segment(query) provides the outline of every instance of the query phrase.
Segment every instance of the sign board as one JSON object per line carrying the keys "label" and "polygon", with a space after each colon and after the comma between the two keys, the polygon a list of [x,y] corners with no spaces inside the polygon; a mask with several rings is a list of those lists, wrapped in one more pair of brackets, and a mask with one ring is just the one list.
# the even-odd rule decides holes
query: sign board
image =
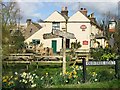
{"label": "sign board", "polygon": [[86,65],[91,66],[98,65],[96,66],[103,65],[115,65],[115,61],[88,61],[87,60]]}
{"label": "sign board", "polygon": [[54,35],[51,33],[45,33],[47,34],[43,34],[43,39],[50,39],[55,38],[59,38],[59,36],[55,35]]}
{"label": "sign board", "polygon": [[84,40],[86,41],[83,41],[83,45],[88,45],[88,41]]}
{"label": "sign board", "polygon": [[86,28],[87,30],[87,26],[86,25],[82,25],[79,27],[83,30],[81,31],[85,31]]}
{"label": "sign board", "polygon": [[58,36],[63,37],[69,39],[75,39],[75,37],[73,33],[71,33],[63,31],[57,30],[53,30],[53,34]]}
{"label": "sign board", "polygon": [[114,21],[110,21],[109,24],[109,32],[115,32],[115,28],[116,22]]}
{"label": "sign board", "polygon": [[88,27],[85,25],[81,25],[80,28],[82,29],[86,29]]}

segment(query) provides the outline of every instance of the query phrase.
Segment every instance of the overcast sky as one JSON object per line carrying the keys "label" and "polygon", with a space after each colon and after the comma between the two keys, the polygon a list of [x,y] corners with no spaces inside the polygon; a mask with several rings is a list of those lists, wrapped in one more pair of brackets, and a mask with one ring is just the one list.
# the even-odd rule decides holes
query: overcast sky
{"label": "overcast sky", "polygon": [[[86,8],[88,10],[88,14],[92,13],[94,12],[97,19],[100,20],[104,18],[103,15],[109,12],[112,14],[118,14],[118,9],[117,4],[119,0],[105,0],[107,1],[103,0],[91,0],[91,2],[87,2],[87,0],[75,0],[77,1],[71,0],[43,0],[45,1],[37,0],[16,0],[16,1],[18,4],[20,8],[21,12],[21,13],[23,16],[22,22],[26,22],[26,19],[30,18],[35,22],[39,19],[43,19],[43,20],[45,19],[52,13],[56,10],[60,12],[61,11],[61,7],[63,6],[67,6],[68,7],[69,15],[70,16],[74,14],[79,8]],[[5,1],[7,0],[3,0]]]}

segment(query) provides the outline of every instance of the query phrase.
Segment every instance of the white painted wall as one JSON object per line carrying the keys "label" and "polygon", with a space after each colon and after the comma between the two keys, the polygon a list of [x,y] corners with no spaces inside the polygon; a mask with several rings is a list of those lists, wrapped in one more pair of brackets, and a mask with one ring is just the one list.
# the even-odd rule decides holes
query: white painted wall
{"label": "white painted wall", "polygon": [[[68,25],[67,30],[67,31],[74,34],[78,42],[80,41],[82,46],[81,49],[88,49],[90,45],[90,31],[89,33],[90,28],[90,24],[88,23],[68,23],[67,27]],[[79,27],[82,25],[86,25],[87,27],[88,28],[84,30],[86,31],[81,31],[83,30]],[[88,41],[88,45],[82,45],[84,40]],[[75,39],[71,39],[70,42],[71,43],[75,41]]]}
{"label": "white painted wall", "polygon": [[58,11],[54,11],[48,18],[43,21],[54,21],[58,22],[65,21],[65,19]]}
{"label": "white painted wall", "polygon": [[[51,33],[52,31],[52,21],[56,22],[66,21],[65,20],[65,18],[60,14],[56,11],[50,15],[45,21],[51,21],[51,22],[44,23],[40,23],[40,26],[41,24],[43,28],[42,28],[30,37],[24,41],[28,43],[33,41],[31,40],[34,39],[40,39],[40,43],[43,43],[43,46],[46,47],[52,48],[52,40],[57,40],[57,52],[61,51],[59,50],[62,49],[62,38],[58,38],[48,39],[43,39],[43,34],[47,33]],[[60,29],[61,31],[64,26],[65,28],[65,23],[60,23]]]}
{"label": "white painted wall", "polygon": [[105,43],[105,39],[96,39],[96,42],[97,40],[100,44],[100,47],[101,45],[104,49],[106,44],[105,44],[106,42]]}
{"label": "white painted wall", "polygon": [[[79,11],[77,12],[69,18],[68,22],[72,22],[70,23],[68,23],[67,26],[67,31],[74,34],[77,40],[77,42],[79,42],[79,40],[82,46],[80,49],[89,49],[90,47],[90,32],[91,28],[90,24],[90,20]],[[82,25],[86,25],[87,29],[86,27],[85,31],[81,31],[83,30],[79,27]],[[88,45],[83,45],[83,41],[86,41],[84,40],[88,41]],[[70,43],[74,42],[76,41],[72,39],[71,38]]]}

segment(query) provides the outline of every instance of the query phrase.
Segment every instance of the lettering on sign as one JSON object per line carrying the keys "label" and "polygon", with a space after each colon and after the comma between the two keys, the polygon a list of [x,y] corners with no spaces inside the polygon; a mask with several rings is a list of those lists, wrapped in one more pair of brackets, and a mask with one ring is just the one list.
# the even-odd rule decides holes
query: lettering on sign
{"label": "lettering on sign", "polygon": [[84,40],[86,41],[83,41],[83,45],[88,45],[88,41]]}
{"label": "lettering on sign", "polygon": [[57,30],[53,30],[53,34],[58,35],[56,36],[64,37],[68,39],[75,39],[75,37],[73,33],[71,33],[63,31]]}
{"label": "lettering on sign", "polygon": [[59,36],[55,35],[54,35],[51,33],[45,33],[47,34],[43,34],[43,39],[50,39],[55,38],[59,38]]}
{"label": "lettering on sign", "polygon": [[86,65],[90,66],[93,65],[115,65],[115,61],[88,61],[87,60]]}

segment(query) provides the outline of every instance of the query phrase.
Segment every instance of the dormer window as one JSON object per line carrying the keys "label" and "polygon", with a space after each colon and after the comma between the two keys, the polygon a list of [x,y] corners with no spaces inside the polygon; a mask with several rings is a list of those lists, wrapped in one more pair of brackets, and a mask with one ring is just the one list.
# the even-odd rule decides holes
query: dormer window
{"label": "dormer window", "polygon": [[60,22],[52,22],[52,30],[60,30]]}

